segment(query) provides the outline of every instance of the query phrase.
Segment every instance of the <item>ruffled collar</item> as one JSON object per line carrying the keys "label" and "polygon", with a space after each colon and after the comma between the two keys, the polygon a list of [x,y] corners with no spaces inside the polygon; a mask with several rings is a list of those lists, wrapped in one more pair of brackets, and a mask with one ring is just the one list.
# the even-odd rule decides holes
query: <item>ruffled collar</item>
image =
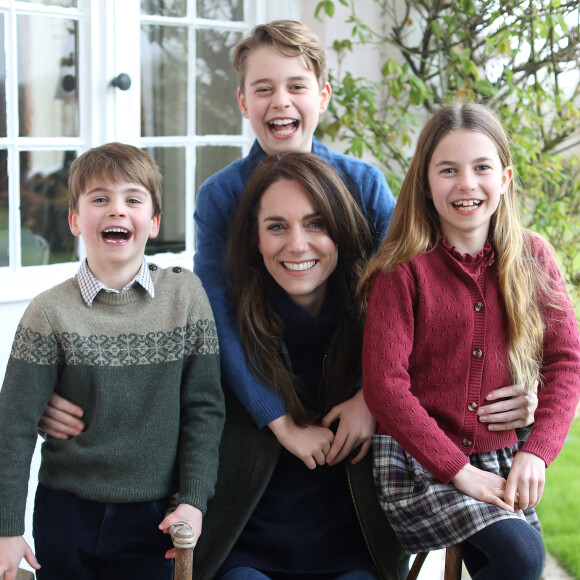
{"label": "ruffled collar", "polygon": [[477,254],[462,253],[454,246],[450,245],[446,239],[447,238],[441,238],[440,243],[443,248],[456,260],[466,265],[469,264],[478,264],[482,262],[486,262],[489,260],[494,258],[495,252],[491,237],[487,239],[483,248]]}

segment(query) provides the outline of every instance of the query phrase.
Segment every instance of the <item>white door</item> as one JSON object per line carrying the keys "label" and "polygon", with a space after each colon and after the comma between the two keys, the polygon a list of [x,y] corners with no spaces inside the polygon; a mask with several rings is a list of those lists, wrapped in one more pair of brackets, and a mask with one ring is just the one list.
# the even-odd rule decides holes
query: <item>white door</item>
{"label": "white door", "polygon": [[194,250],[193,215],[196,191],[205,178],[246,152],[252,140],[248,128],[238,112],[235,95],[237,83],[231,62],[233,44],[264,14],[266,3],[253,0],[0,0],[0,301],[25,300],[75,272],[84,250],[68,231],[67,171],[72,160],[89,147],[116,140],[131,143],[147,150],[156,159],[164,175],[164,206],[160,235],[146,250],[162,265],[176,262],[191,268]]}

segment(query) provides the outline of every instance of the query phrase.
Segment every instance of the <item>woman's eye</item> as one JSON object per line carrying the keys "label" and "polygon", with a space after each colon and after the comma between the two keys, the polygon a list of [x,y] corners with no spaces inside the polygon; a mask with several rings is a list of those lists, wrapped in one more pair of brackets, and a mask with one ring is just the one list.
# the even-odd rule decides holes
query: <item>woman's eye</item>
{"label": "woman's eye", "polygon": [[277,232],[283,230],[283,225],[281,224],[272,224],[268,226],[267,227],[267,231]]}
{"label": "woman's eye", "polygon": [[490,166],[488,165],[483,164],[476,167],[476,170],[479,171],[486,171],[490,169]]}
{"label": "woman's eye", "polygon": [[453,168],[446,168],[442,170],[442,173],[447,174],[451,174],[456,172],[457,171]]}
{"label": "woman's eye", "polygon": [[316,220],[310,223],[310,227],[314,229],[321,229],[321,230],[325,229],[325,227],[324,223],[320,220]]}

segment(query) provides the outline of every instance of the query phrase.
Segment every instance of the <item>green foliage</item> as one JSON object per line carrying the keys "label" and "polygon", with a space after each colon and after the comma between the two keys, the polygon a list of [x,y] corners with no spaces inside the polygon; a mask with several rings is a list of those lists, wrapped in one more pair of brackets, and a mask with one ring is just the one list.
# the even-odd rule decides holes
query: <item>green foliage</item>
{"label": "green foliage", "polygon": [[580,465],[577,458],[580,454],[580,418],[576,418],[573,423],[567,440],[561,453],[546,472],[546,486],[542,500],[537,510],[543,530],[544,539],[548,552],[554,555],[563,566],[576,578],[580,578],[580,530],[578,526],[580,519]]}
{"label": "green foliage", "polygon": [[[362,4],[353,0],[326,0],[317,3],[315,15],[319,18],[334,18],[339,3],[351,29],[350,38],[334,42],[339,64],[338,71],[331,71],[333,95],[327,116],[320,124],[316,134],[347,142],[350,155],[371,157],[382,168],[393,191],[398,193],[412,153],[412,145],[425,115],[444,102],[473,100],[484,102],[499,112],[512,139],[514,162],[525,197],[525,224],[546,236],[556,248],[575,287],[580,286],[580,188],[578,158],[570,154],[569,143],[578,143],[580,81],[576,73],[580,66],[580,0],[527,1],[467,0],[372,0],[381,17],[368,18],[369,2],[365,2],[368,21],[356,10]],[[341,71],[345,56],[363,45],[374,47],[384,57],[374,81]]]}

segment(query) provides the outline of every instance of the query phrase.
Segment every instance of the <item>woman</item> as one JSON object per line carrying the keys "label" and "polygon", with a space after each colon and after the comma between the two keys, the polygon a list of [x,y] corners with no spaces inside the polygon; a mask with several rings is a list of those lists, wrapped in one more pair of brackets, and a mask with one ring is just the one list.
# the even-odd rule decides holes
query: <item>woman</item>
{"label": "woman", "polygon": [[[302,437],[291,452],[281,446],[270,430],[257,428],[241,404],[228,392],[228,424],[222,441],[218,490],[208,509],[204,532],[196,549],[195,576],[208,578],[214,573],[210,563],[222,564],[216,576],[225,580],[259,578],[349,578],[371,579],[395,577],[400,548],[381,513],[372,487],[370,467],[362,460],[377,425],[363,403],[359,389],[362,319],[355,293],[356,284],[372,248],[372,238],[361,210],[334,170],[314,154],[291,153],[267,158],[254,173],[240,201],[231,230],[228,249],[228,275],[244,348],[256,374],[281,396],[289,410],[287,420],[301,427]],[[375,562],[364,540],[361,525],[368,538],[381,539]],[[327,457],[335,438],[345,438],[336,457]],[[358,446],[351,464],[340,460]],[[361,521],[357,520],[350,492],[354,495]],[[345,464],[354,475],[349,489]],[[369,524],[379,525],[370,531]]]}

